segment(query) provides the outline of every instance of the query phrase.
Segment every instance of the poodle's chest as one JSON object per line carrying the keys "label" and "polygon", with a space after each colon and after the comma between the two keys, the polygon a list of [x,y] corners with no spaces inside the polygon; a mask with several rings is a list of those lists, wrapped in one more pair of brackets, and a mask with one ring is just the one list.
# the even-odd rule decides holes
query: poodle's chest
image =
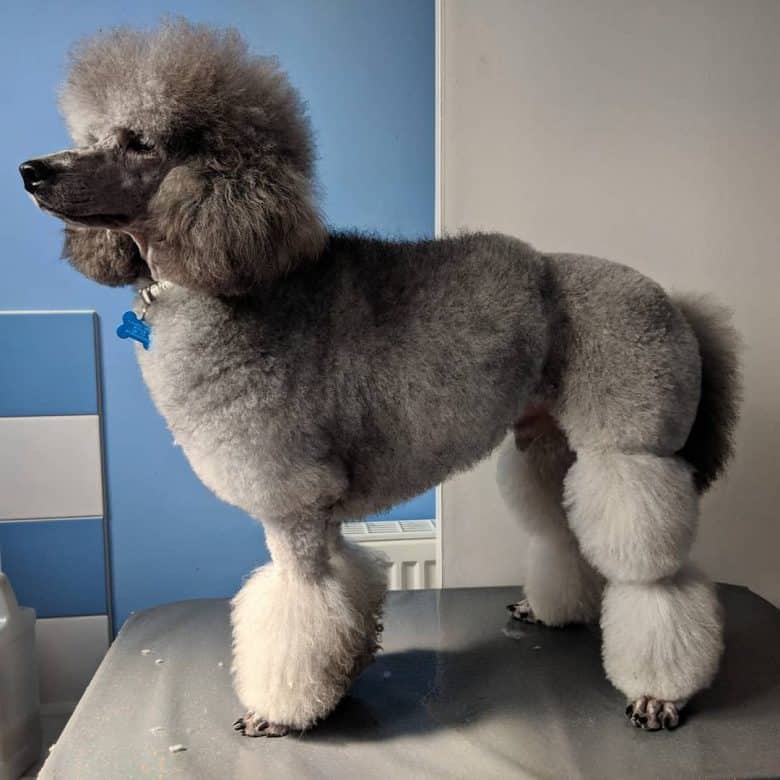
{"label": "poodle's chest", "polygon": [[149,353],[139,355],[143,376],[156,406],[164,417],[176,444],[182,448],[194,472],[205,485],[223,500],[243,508],[257,516],[268,516],[278,504],[291,500],[284,490],[285,482],[271,453],[278,453],[278,420],[269,425],[257,411],[255,403],[223,380],[206,381],[200,372],[191,365],[167,360],[161,349],[155,356],[151,349]]}
{"label": "poodle's chest", "polygon": [[179,322],[158,317],[152,326],[150,350],[137,347],[137,355],[145,382],[156,405],[168,424],[178,443],[185,447],[196,441],[202,446],[217,450],[224,441],[251,435],[258,446],[276,427],[269,417],[279,422],[279,414],[269,414],[277,406],[279,378],[272,370],[265,371],[262,356],[235,349],[221,337],[218,328],[200,325],[200,332],[188,329]]}
{"label": "poodle's chest", "polygon": [[284,400],[285,374],[264,364],[264,357],[252,350],[251,361],[246,346],[236,347],[236,338],[225,334],[218,321],[210,323],[202,318],[196,323],[169,310],[150,311],[151,343],[148,351],[139,345],[136,350],[143,377],[155,404],[165,419],[175,441],[183,450],[197,476],[222,499],[258,514],[269,514],[278,504],[292,501],[288,494],[284,452],[288,452],[294,426]]}

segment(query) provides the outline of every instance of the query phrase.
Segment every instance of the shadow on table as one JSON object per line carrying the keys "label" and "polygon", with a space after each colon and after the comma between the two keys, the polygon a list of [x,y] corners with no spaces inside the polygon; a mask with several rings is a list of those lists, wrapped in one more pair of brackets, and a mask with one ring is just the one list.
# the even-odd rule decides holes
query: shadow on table
{"label": "shadow on table", "polygon": [[[725,650],[719,673],[711,688],[694,698],[686,709],[689,718],[709,711],[739,709],[757,697],[764,697],[780,686],[780,612],[772,605],[746,588],[734,586],[720,586],[719,594],[725,610]],[[776,715],[780,717],[780,709],[776,709]],[[734,717],[740,717],[736,711]]]}
{"label": "shadow on table", "polygon": [[[506,627],[515,630],[514,638],[496,631],[475,643],[467,643],[457,649],[419,649],[381,654],[330,717],[302,738],[313,741],[340,742],[355,740],[380,740],[478,724],[483,719],[527,724],[539,729],[548,728],[577,730],[579,741],[590,733],[597,742],[607,730],[629,728],[622,712],[626,702],[605,678],[600,659],[600,633],[595,626],[555,629],[509,622]],[[712,688],[696,697],[686,710],[686,721],[720,711],[735,710],[726,719],[740,718],[740,709],[756,697],[765,696],[780,685],[780,612],[745,588],[721,585],[720,594],[726,613],[726,649],[721,670]],[[440,647],[450,648],[444,620]]]}

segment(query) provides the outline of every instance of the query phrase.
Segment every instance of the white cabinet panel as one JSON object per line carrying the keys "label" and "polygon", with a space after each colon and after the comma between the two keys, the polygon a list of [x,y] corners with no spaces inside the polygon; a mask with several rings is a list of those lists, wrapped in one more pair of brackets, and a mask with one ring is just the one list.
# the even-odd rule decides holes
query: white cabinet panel
{"label": "white cabinet panel", "polygon": [[99,516],[103,514],[102,477],[99,420],[95,415],[80,416],[14,417],[0,418],[0,520]]}
{"label": "white cabinet panel", "polygon": [[95,672],[108,648],[108,618],[104,615],[93,616],[39,619],[36,624],[36,640],[41,703],[45,712],[67,711],[75,706]]}

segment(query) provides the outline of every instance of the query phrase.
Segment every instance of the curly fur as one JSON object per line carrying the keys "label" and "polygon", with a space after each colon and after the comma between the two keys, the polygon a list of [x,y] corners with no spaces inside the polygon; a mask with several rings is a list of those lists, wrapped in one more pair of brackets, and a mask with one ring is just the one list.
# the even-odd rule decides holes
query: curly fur
{"label": "curly fur", "polygon": [[740,357],[741,339],[731,323],[730,311],[707,296],[675,296],[674,300],[696,335],[702,362],[701,393],[698,410],[689,437],[679,454],[694,466],[694,479],[698,491],[704,493],[724,470],[733,453],[733,438],[742,398]]}
{"label": "curly fur", "polygon": [[694,693],[708,686],[714,678],[723,648],[721,610],[713,585],[692,567],[685,567],[670,580],[649,584],[632,584],[610,583],[605,592],[601,624],[604,637],[603,659],[608,678],[630,699],[636,699],[651,693],[656,698],[682,704]]}
{"label": "curly fur", "polygon": [[[153,138],[174,163],[151,202],[145,219],[155,233],[155,263],[162,278],[218,294],[234,295],[244,293],[318,254],[327,236],[314,204],[312,179],[314,154],[310,127],[300,99],[273,58],[249,56],[245,43],[234,30],[222,32],[176,20],[149,34],[125,27],[83,42],[73,50],[70,72],[59,99],[71,135],[80,146],[94,143],[117,127],[142,128],[146,137]],[[89,276],[99,269],[104,278],[112,261],[111,249],[100,240],[69,256]],[[115,275],[115,284],[127,283],[125,272]]]}
{"label": "curly fur", "polygon": [[611,580],[621,582],[651,582],[675,574],[685,560],[693,540],[698,518],[698,499],[694,490],[690,464],[677,457],[663,458],[647,453],[628,454],[615,452],[604,453],[582,450],[566,478],[564,502],[572,529],[577,536],[586,559]]}
{"label": "curly fur", "polygon": [[122,286],[130,284],[147,271],[147,267],[135,243],[129,235],[111,230],[89,230],[66,227],[62,257],[69,260],[78,270],[97,282],[111,286]]}
{"label": "curly fur", "polygon": [[[351,682],[372,659],[377,647],[377,624],[383,591],[378,588],[376,578],[365,570],[336,567],[316,580],[298,576],[274,563],[256,569],[232,601],[233,649],[233,669],[236,691],[245,708],[271,722],[300,730],[308,728],[334,708]],[[361,596],[363,586],[373,595],[364,602]]]}
{"label": "curly fur", "polygon": [[527,553],[527,568],[524,591],[536,619],[550,626],[562,626],[573,623],[588,623],[598,619],[603,579],[584,558],[574,535],[568,525],[562,502],[563,479],[573,460],[563,436],[550,433],[535,439],[524,452],[519,451],[512,437],[506,439],[501,449],[497,465],[497,482],[501,496],[530,537]]}
{"label": "curly fur", "polygon": [[[338,524],[410,497],[488,455],[513,427],[522,433],[525,459],[507,456],[502,488],[533,530],[538,555],[528,593],[551,623],[592,618],[604,575],[609,579],[605,609],[605,657],[612,679],[629,695],[691,694],[711,677],[719,627],[714,600],[678,579],[695,525],[696,503],[688,456],[703,487],[723,468],[736,407],[734,359],[719,323],[685,302],[680,309],[659,286],[630,268],[593,257],[543,254],[517,239],[496,234],[470,234],[433,241],[399,242],[325,231],[314,204],[313,147],[302,103],[274,61],[250,55],[237,34],[176,21],[149,33],[120,29],[77,46],[60,103],[78,148],[43,158],[22,173],[40,206],[67,222],[66,255],[78,270],[105,284],[174,282],[147,311],[153,348],[136,350],[149,391],[195,471],[216,494],[264,522],[273,562],[252,575],[233,602],[236,688],[245,706],[277,729],[309,727],[329,712],[373,653],[384,587],[378,562],[342,542]],[[552,440],[535,441],[523,421],[538,417],[541,409],[561,427]],[[667,611],[651,637],[636,630],[632,602],[646,616],[655,604]],[[640,637],[670,651],[650,652]],[[561,505],[565,479],[568,519]]]}

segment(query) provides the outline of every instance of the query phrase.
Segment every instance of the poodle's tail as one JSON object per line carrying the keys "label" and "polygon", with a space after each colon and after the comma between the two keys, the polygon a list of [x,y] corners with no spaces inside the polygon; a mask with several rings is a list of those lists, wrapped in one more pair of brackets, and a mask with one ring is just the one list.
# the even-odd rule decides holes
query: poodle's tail
{"label": "poodle's tail", "polygon": [[679,454],[693,466],[695,486],[699,493],[704,493],[723,471],[733,452],[733,436],[739,414],[742,396],[742,384],[740,360],[741,339],[731,322],[731,313],[709,297],[674,296],[674,301],[693,330],[698,341],[701,358],[701,394],[697,413],[687,441]]}

